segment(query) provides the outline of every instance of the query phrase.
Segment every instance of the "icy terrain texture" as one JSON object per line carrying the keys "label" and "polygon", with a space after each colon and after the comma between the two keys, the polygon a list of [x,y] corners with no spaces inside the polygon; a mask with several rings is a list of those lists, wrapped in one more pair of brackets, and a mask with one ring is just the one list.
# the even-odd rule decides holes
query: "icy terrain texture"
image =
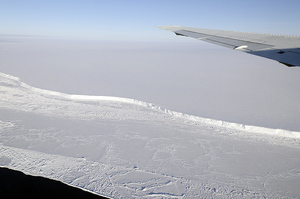
{"label": "icy terrain texture", "polygon": [[193,198],[197,197],[230,198],[259,198],[300,197],[300,133],[290,131],[257,127],[219,121],[188,115],[158,107],[152,104],[131,99],[101,96],[94,96],[72,95],[34,88],[22,82],[16,77],[0,73],[0,166],[16,169],[31,175],[38,175],[50,178],[106,196],[116,198],[156,197],[165,198]]}

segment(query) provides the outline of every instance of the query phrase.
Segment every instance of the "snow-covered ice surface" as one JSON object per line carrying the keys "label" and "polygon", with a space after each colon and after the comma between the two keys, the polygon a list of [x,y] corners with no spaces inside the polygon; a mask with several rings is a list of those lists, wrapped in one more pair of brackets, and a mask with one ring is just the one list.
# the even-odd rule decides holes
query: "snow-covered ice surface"
{"label": "snow-covered ice surface", "polygon": [[35,88],[23,83],[16,77],[0,73],[0,165],[25,172],[26,174],[37,175],[54,179],[103,195],[114,198],[157,197],[193,198],[197,197],[218,198],[295,198],[300,197],[300,132],[271,129],[219,121],[183,114],[158,107],[152,104],[131,99],[100,96],[71,95]]}

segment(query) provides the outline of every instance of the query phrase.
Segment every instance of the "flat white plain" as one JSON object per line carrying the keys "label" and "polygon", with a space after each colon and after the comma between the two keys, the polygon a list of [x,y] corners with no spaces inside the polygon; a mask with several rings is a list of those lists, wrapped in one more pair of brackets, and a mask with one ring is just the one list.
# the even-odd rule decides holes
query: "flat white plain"
{"label": "flat white plain", "polygon": [[299,197],[300,169],[299,132],[262,128],[207,119],[183,114],[158,107],[152,104],[131,99],[114,97],[71,95],[35,88],[21,82],[19,78],[1,73],[0,78],[1,94],[0,101],[0,151],[0,165],[19,170],[29,174],[42,176],[54,179],[113,198],[155,197],[176,198],[184,197],[243,198],[247,197],[256,198],[262,198]]}
{"label": "flat white plain", "polygon": [[178,42],[159,42],[79,41],[44,39],[4,38],[0,38],[0,48],[1,72],[18,77],[31,86],[66,93],[90,95],[123,97],[152,103],[170,110],[202,117],[249,125],[296,131],[300,131],[300,108],[299,104],[300,96],[298,85],[300,84],[300,68],[289,68],[274,61],[224,48],[192,39],[176,38]]}

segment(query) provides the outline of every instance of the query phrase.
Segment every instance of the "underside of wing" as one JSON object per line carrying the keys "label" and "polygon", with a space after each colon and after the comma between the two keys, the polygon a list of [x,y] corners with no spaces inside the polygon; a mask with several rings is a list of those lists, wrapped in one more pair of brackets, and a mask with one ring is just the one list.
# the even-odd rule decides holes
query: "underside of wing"
{"label": "underside of wing", "polygon": [[263,34],[249,33],[229,31],[217,30],[194,28],[179,26],[160,26],[159,28],[173,32],[177,35],[190,37],[207,42],[236,50],[245,52],[259,56],[275,60],[287,66],[300,66],[300,37],[294,36],[289,36],[273,35]]}

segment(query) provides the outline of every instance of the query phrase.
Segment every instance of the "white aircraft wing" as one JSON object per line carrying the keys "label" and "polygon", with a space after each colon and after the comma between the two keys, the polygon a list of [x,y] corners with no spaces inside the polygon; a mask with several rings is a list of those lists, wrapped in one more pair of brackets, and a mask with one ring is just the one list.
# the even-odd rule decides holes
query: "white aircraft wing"
{"label": "white aircraft wing", "polygon": [[177,35],[190,37],[229,48],[236,50],[243,51],[255,55],[275,60],[290,67],[293,66],[300,66],[300,37],[298,36],[273,35],[267,34],[253,33],[249,33],[230,31],[216,30],[206,29],[194,28],[179,26],[175,26],[159,26],[158,28],[174,32]]}

